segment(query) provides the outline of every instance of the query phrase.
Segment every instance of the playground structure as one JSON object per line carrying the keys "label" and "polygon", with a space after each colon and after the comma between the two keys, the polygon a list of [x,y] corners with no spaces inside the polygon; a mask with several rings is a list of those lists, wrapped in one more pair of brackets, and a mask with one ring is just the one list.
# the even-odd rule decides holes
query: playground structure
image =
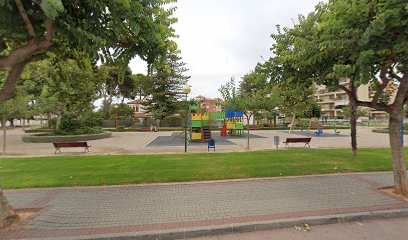
{"label": "playground structure", "polygon": [[220,136],[225,136],[226,138],[227,134],[234,136],[238,135],[241,136],[244,129],[243,120],[243,113],[241,112],[234,112],[230,110],[226,110],[226,117],[224,121],[224,126]]}
{"label": "playground structure", "polygon": [[221,136],[225,138],[228,134],[233,136],[237,135],[241,136],[244,129],[243,120],[243,112],[232,112],[231,110],[227,110],[224,112],[206,112],[201,109],[197,106],[191,106],[190,109],[192,112],[195,111],[195,113],[191,113],[190,130],[190,137],[191,141],[208,141],[212,139],[212,123],[215,121],[223,121],[224,125],[221,131]]}

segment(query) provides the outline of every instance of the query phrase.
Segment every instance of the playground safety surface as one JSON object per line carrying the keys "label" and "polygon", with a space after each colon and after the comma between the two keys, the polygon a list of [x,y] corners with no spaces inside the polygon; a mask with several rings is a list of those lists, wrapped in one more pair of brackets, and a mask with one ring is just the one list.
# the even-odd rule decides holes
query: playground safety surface
{"label": "playground safety surface", "polygon": [[[145,146],[148,147],[153,148],[156,147],[165,147],[184,146],[185,142],[184,141],[184,133],[182,132],[174,132],[169,136],[159,136],[157,137],[152,141]],[[220,136],[220,132],[213,132],[212,137],[215,141],[217,146],[218,145],[237,145],[237,144],[228,140],[229,139],[246,139],[247,135],[245,133],[241,136],[232,136],[222,137]],[[190,141],[188,146],[207,146],[207,142],[195,141]],[[250,138],[267,138],[265,137],[254,134],[250,134]]]}

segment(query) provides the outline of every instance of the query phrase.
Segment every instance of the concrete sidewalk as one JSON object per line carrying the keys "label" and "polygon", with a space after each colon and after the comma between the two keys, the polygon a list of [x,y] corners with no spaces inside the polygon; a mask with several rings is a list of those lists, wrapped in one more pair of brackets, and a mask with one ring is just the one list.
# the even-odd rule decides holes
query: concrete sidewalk
{"label": "concrete sidewalk", "polygon": [[408,201],[387,194],[377,189],[393,184],[391,173],[372,173],[368,174],[344,174],[298,177],[187,183],[134,185],[103,187],[88,187],[41,189],[11,190],[4,191],[13,207],[23,209],[39,209],[36,213],[20,225],[7,230],[0,231],[0,239],[23,239],[44,238],[81,239],[134,236],[126,239],[171,239],[189,237],[195,237],[249,231],[271,227],[271,221],[275,227],[293,225],[297,220],[314,223],[337,222],[347,218],[351,219],[370,218],[370,216],[397,216],[399,211],[408,213]]}

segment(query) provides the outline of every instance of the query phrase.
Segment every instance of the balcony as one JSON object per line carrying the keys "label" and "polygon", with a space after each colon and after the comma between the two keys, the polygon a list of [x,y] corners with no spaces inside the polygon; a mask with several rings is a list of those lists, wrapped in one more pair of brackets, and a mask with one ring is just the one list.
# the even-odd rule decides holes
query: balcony
{"label": "balcony", "polygon": [[318,103],[333,103],[336,101],[333,99],[320,99],[319,98]]}
{"label": "balcony", "polygon": [[335,104],[337,106],[338,106],[345,105],[343,106],[349,105],[349,100],[347,99],[336,99]]}

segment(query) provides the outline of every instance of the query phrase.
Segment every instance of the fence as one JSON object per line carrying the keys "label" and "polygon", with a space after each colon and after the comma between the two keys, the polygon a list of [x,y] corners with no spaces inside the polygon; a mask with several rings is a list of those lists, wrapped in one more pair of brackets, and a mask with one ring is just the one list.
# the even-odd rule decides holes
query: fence
{"label": "fence", "polygon": [[[161,127],[174,128],[184,127],[183,121],[181,117],[170,117],[159,121],[159,120],[154,119],[146,119],[142,120],[134,119],[118,119],[118,126],[131,127],[148,127],[152,125]],[[110,120],[103,120],[102,125],[103,128],[113,128],[117,125],[114,119]]]}

